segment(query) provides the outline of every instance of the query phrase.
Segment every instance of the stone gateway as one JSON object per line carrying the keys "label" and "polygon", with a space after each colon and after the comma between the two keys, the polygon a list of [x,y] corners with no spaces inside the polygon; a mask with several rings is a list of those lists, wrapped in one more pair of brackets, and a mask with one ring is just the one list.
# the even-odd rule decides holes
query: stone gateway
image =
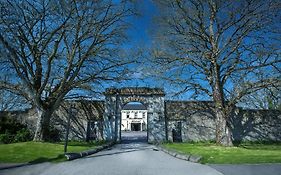
{"label": "stone gateway", "polygon": [[114,88],[106,89],[105,95],[104,118],[104,128],[103,126],[104,131],[103,135],[106,140],[113,140],[118,142],[121,141],[121,110],[127,103],[136,101],[142,103],[146,107],[147,111],[147,138],[149,143],[162,142],[166,140],[165,109],[165,103],[164,98],[165,94],[163,89],[155,88],[124,88],[118,89]]}

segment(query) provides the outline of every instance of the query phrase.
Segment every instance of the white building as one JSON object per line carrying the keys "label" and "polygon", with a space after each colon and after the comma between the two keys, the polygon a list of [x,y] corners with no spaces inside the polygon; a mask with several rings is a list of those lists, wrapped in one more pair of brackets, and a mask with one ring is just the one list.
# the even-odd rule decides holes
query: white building
{"label": "white building", "polygon": [[121,112],[122,121],[121,126],[121,130],[124,131],[146,131],[147,127],[147,111],[144,105],[138,104],[126,104]]}

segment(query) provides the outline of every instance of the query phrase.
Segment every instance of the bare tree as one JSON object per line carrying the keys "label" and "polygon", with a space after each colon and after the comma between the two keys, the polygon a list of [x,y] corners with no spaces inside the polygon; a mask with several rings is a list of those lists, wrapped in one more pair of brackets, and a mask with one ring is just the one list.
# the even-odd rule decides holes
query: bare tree
{"label": "bare tree", "polygon": [[153,70],[159,70],[164,79],[182,88],[181,92],[188,92],[194,95],[190,97],[207,97],[213,100],[215,106],[214,111],[216,115],[216,143],[229,146],[232,146],[231,131],[231,124],[229,120],[235,106],[244,96],[252,93],[267,87],[274,87],[280,84],[280,45],[280,20],[281,16],[280,1],[270,0],[266,1],[258,0],[231,1],[217,0],[162,0],[160,1],[154,0],[160,14],[156,16],[155,39],[155,46],[153,52],[154,56],[153,60],[159,68]]}
{"label": "bare tree", "polygon": [[133,4],[129,1],[99,0],[95,1],[89,0],[62,0],[58,1],[50,0],[33,0],[19,1],[1,0],[0,35],[0,46],[3,50],[1,60],[6,64],[1,64],[1,73],[8,74],[11,78],[9,82],[1,79],[0,84],[1,88],[5,88],[21,94],[33,104],[37,108],[38,114],[38,120],[34,140],[45,140],[48,134],[50,119],[52,115],[64,99],[69,97],[85,95],[85,90],[89,90],[98,91],[101,85],[106,81],[117,81],[124,77],[127,71],[126,65],[130,63],[130,60],[119,56],[119,49],[123,42],[127,39],[125,33],[129,26],[126,19],[135,13]]}

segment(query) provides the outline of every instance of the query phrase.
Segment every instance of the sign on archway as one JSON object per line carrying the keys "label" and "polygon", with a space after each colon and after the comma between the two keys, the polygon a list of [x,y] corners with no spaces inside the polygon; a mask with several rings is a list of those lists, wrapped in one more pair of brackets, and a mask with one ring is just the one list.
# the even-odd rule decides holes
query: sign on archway
{"label": "sign on archway", "polygon": [[162,142],[166,140],[165,114],[164,109],[165,111],[165,107],[164,98],[165,94],[163,89],[155,88],[144,88],[139,87],[135,88],[119,88],[121,89],[113,88],[108,88],[104,94],[105,96],[104,128],[104,138],[107,140],[113,140],[117,142],[121,140],[121,111],[124,105],[130,102],[135,101],[140,102],[146,106],[147,110],[147,132],[148,142],[152,143],[155,142]]}

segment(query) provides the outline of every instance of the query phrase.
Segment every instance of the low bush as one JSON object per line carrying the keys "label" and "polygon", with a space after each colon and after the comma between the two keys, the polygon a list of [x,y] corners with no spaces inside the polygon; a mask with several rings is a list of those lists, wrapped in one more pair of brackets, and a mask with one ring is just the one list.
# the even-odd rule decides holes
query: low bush
{"label": "low bush", "polygon": [[6,133],[0,134],[0,143],[4,144],[13,143],[14,141],[14,135],[13,135],[8,132],[4,132]]}
{"label": "low bush", "polygon": [[32,135],[30,131],[28,129],[24,128],[20,129],[22,130],[17,131],[17,133],[14,137],[14,142],[23,142],[30,141],[32,139]]}
{"label": "low bush", "polygon": [[2,116],[0,119],[0,143],[5,144],[17,142],[23,142],[30,141],[32,138],[32,133],[28,130],[27,126],[22,124],[12,117]]}
{"label": "low bush", "polygon": [[49,129],[47,136],[45,141],[52,142],[52,143],[59,142],[60,142],[62,137],[61,132],[61,131],[56,128],[52,126],[50,126]]}

